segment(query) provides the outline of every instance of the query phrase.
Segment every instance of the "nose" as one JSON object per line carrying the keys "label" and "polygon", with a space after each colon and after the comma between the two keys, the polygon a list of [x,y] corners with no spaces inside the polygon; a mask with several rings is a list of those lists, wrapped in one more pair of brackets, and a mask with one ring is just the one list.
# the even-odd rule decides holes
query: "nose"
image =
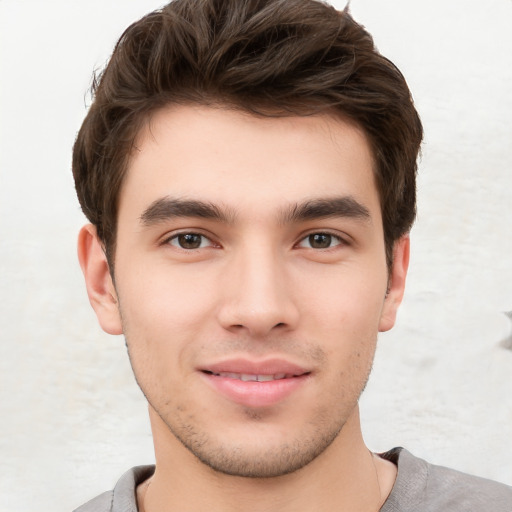
{"label": "nose", "polygon": [[243,251],[234,257],[222,278],[222,292],[223,300],[218,314],[221,325],[230,332],[244,333],[256,338],[263,338],[276,331],[284,332],[295,329],[299,320],[299,312],[294,299],[294,286],[287,273],[285,258],[266,246],[258,249],[252,248]]}

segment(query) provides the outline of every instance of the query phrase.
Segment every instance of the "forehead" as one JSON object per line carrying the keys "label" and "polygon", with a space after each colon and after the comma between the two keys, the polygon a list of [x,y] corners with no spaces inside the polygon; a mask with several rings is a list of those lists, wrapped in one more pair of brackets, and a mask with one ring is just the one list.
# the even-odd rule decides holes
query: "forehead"
{"label": "forehead", "polygon": [[234,210],[259,210],[266,213],[285,204],[334,195],[351,195],[367,205],[369,209],[380,209],[374,177],[372,153],[364,132],[354,124],[328,114],[300,117],[262,117],[227,108],[191,105],[185,106],[170,106],[158,111],[150,118],[137,139],[136,148],[131,157],[120,196],[119,215],[129,206],[133,215],[142,212],[152,202],[166,196],[197,199],[224,205]]}

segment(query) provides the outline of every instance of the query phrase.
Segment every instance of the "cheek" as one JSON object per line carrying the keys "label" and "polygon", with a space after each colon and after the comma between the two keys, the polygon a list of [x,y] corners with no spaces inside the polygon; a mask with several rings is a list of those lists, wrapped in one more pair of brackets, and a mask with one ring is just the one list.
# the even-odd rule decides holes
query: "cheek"
{"label": "cheek", "polygon": [[310,317],[304,320],[308,323],[314,321],[315,325],[309,325],[308,329],[317,333],[315,336],[323,346],[327,356],[327,360],[346,374],[353,376],[358,374],[365,378],[373,360],[379,324],[385,293],[385,283],[381,275],[376,275],[369,279],[359,279],[355,277],[341,279],[336,283],[329,284],[324,293],[311,302]]}
{"label": "cheek", "polygon": [[158,381],[170,382],[178,372],[189,367],[194,348],[194,341],[202,338],[202,332],[206,327],[212,315],[207,313],[211,306],[208,293],[199,293],[193,282],[190,287],[176,279],[158,279],[154,277],[147,278],[137,277],[119,282],[118,293],[123,327],[132,366],[141,387],[147,382]]}
{"label": "cheek", "polygon": [[303,304],[309,304],[309,316],[322,326],[322,329],[328,329],[334,335],[357,336],[358,333],[371,332],[377,332],[386,292],[386,280],[383,273],[369,273],[365,274],[353,272],[349,269],[346,271],[340,272],[323,282],[323,286],[317,290],[314,297],[311,295],[303,299]]}
{"label": "cheek", "polygon": [[180,335],[184,331],[195,330],[199,325],[199,320],[208,317],[204,314],[212,308],[212,299],[215,295],[215,283],[200,273],[187,272],[157,264],[150,270],[123,281],[120,286],[119,293],[122,303],[125,320],[134,326],[143,326],[143,330],[161,336]]}

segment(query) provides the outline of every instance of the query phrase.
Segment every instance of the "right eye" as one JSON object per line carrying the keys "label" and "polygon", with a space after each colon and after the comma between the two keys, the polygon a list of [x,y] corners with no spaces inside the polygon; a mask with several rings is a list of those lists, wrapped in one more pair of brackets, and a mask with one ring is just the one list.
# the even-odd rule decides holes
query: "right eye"
{"label": "right eye", "polygon": [[201,234],[197,233],[180,233],[170,238],[167,243],[175,247],[186,250],[194,250],[213,246],[213,242],[205,236]]}

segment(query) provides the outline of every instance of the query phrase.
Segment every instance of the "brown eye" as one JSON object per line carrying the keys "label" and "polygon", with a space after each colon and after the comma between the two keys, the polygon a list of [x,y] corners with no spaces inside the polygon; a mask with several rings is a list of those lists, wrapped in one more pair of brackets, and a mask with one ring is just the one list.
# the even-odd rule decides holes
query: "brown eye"
{"label": "brown eye", "polygon": [[332,240],[332,236],[328,234],[320,233],[309,235],[308,239],[310,247],[317,249],[324,249],[330,247]]}
{"label": "brown eye", "polygon": [[200,234],[194,233],[183,233],[175,236],[171,239],[169,243],[174,246],[183,249],[190,250],[202,248],[210,245],[210,241],[204,236]]}
{"label": "brown eye", "polygon": [[313,233],[307,236],[299,243],[299,247],[305,248],[316,249],[328,249],[344,243],[338,236],[327,233],[317,232],[319,233]]}

